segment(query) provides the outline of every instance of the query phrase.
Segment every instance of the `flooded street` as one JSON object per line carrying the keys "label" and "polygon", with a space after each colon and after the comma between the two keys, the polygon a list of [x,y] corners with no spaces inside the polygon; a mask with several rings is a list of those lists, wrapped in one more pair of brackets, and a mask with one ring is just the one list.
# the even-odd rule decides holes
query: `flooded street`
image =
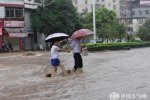
{"label": "flooded street", "polygon": [[[127,98],[129,99],[121,98],[123,99],[115,99],[118,100],[150,100],[150,48],[144,48],[140,49],[133,49],[129,50],[115,51],[99,52],[91,53],[87,56],[83,56],[84,69],[84,73],[77,74],[73,74],[69,76],[64,77],[60,75],[61,71],[59,70],[57,75],[53,78],[49,78],[45,77],[46,74],[49,67],[50,52],[33,52],[36,54],[32,56],[25,55],[27,52],[0,54],[0,100],[110,100],[110,93],[115,92],[121,94],[146,94],[146,99],[141,99],[137,97],[134,99]],[[66,68],[67,69],[73,69],[73,55],[70,53],[60,53],[60,57]]]}

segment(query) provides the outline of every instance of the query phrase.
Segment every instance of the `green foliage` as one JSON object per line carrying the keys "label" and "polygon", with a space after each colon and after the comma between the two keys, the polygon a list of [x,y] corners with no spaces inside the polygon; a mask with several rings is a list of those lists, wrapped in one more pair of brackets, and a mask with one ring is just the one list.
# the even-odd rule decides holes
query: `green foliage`
{"label": "green foliage", "polygon": [[110,50],[118,50],[132,48],[146,47],[150,46],[150,42],[128,42],[124,43],[119,42],[115,43],[110,43],[104,44],[100,43],[94,44],[88,44],[84,45],[88,48],[89,51],[95,51]]}
{"label": "green foliage", "polygon": [[128,42],[144,42],[141,40],[136,40],[132,39]]}
{"label": "green foliage", "polygon": [[126,28],[124,24],[116,23],[115,27],[117,31],[116,32],[116,36],[119,40],[120,38],[120,42],[126,35]]}
{"label": "green foliage", "polygon": [[138,35],[142,40],[146,41],[150,41],[150,19],[147,19],[145,23],[146,24],[144,24],[139,28]]}
{"label": "green foliage", "polygon": [[[124,25],[119,23],[117,20],[115,12],[109,10],[105,8],[102,8],[96,11],[96,28],[97,36],[100,38],[102,38],[102,40],[108,39],[112,40],[117,39],[115,38],[122,39],[125,35],[125,27]],[[87,13],[84,18],[83,25],[85,27],[91,29],[93,28],[93,18],[92,13]]]}
{"label": "green foliage", "polygon": [[[38,9],[34,12],[32,14],[32,25],[35,30],[41,33],[43,33],[47,35],[48,35],[55,32],[63,32],[69,34],[69,35],[74,31],[80,28],[81,26],[80,19],[77,13],[76,14],[76,10],[75,8],[70,0],[56,0],[56,1],[51,4],[51,5],[44,7],[38,7]],[[48,2],[49,2],[49,0],[45,1]]]}

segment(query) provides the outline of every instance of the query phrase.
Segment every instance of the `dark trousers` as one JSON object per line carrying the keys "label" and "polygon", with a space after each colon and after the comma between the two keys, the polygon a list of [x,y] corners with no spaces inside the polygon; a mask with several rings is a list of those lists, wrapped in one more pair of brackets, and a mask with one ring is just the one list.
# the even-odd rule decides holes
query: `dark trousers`
{"label": "dark trousers", "polygon": [[80,54],[81,53],[74,53],[74,63],[75,61],[74,69],[76,70],[78,68],[82,68],[83,66],[82,58]]}

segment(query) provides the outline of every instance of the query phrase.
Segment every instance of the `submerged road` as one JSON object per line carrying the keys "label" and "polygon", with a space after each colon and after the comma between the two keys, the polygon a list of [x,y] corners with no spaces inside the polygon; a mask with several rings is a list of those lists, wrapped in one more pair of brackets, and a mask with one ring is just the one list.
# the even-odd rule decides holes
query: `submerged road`
{"label": "submerged road", "polygon": [[[33,52],[36,54],[32,56],[26,56],[26,52],[16,53],[0,54],[0,100],[150,100],[150,48],[143,48],[139,49],[135,49],[116,51],[112,51],[89,53],[89,56],[83,56],[84,66],[84,73],[77,74],[73,74],[65,77],[61,76],[61,71],[59,70],[57,75],[53,78],[49,78],[45,77],[45,75],[49,69],[49,65],[50,53],[48,52]],[[73,63],[72,53],[60,53],[60,57],[66,68],[67,69],[72,69]]]}

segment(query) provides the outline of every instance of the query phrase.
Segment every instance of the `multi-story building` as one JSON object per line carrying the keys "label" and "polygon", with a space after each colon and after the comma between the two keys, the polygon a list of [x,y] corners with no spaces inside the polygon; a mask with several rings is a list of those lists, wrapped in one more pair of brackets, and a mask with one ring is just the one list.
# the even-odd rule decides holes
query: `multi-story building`
{"label": "multi-story building", "polygon": [[38,3],[40,3],[40,0],[0,0],[0,45],[1,47],[2,43],[8,44],[8,42],[11,42],[12,46],[13,46],[14,50],[18,50],[31,49],[33,48],[33,43],[36,42],[37,39],[34,40],[34,36],[36,36],[33,31],[31,27],[31,15],[30,17],[31,12],[37,8]]}
{"label": "multi-story building", "polygon": [[0,3],[0,28],[2,31],[1,30],[0,42],[1,40],[0,45],[1,45],[3,41],[6,45],[6,43],[10,42],[12,43],[14,48],[17,49],[23,49],[24,42],[24,38],[27,37],[28,37],[28,33],[24,30],[25,23],[24,18],[24,1],[22,0],[1,0]]}
{"label": "multi-story building", "polygon": [[34,32],[32,28],[31,18],[32,20],[31,15],[31,13],[37,9],[38,5],[42,4],[41,3],[41,0],[24,0],[24,15],[25,27],[24,27],[27,32],[28,32],[28,37],[30,38],[26,38],[25,45],[25,49],[27,50],[31,50],[32,48],[32,50],[37,48],[38,39],[37,38],[37,32]]}
{"label": "multi-story building", "polygon": [[133,26],[133,32],[136,33],[138,31],[139,27],[140,26],[144,24],[146,19],[149,17],[150,17],[150,1],[148,0],[141,0],[139,4],[138,5],[134,5],[132,8],[132,12]]}
{"label": "multi-story building", "polygon": [[117,16],[120,21],[121,22],[125,22],[127,25],[127,32],[130,34],[137,33],[137,32],[139,28],[139,26],[143,25],[143,22],[144,24],[146,18],[149,17],[150,17],[150,0],[72,0],[73,3],[77,9],[78,12],[81,13],[88,12],[92,12],[92,6],[94,1],[95,1],[95,5],[98,9],[102,7],[104,7],[110,10],[111,10],[115,11]]}
{"label": "multi-story building", "polygon": [[77,9],[78,12],[81,13],[86,12],[84,11],[88,12],[92,12],[93,2],[95,2],[95,6],[97,10],[98,9],[104,7],[110,10],[111,10],[115,11],[118,18],[119,18],[125,14],[127,9],[127,1],[125,0],[72,0],[72,1],[74,5]]}
{"label": "multi-story building", "polygon": [[128,1],[130,4],[129,8],[130,8],[128,12],[129,12],[128,15],[127,19],[129,23],[128,24],[128,32],[131,33],[135,34],[137,33],[140,26],[144,24],[146,19],[150,17],[150,0],[132,0]]}

